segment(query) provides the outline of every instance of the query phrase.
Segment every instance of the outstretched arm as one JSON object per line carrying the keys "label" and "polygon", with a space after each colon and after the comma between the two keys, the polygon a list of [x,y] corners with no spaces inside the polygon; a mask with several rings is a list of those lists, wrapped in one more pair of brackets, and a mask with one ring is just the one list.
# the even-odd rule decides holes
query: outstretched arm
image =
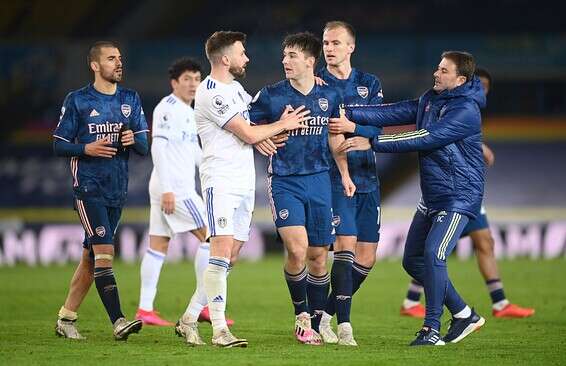
{"label": "outstretched arm", "polygon": [[346,105],[346,118],[356,123],[356,124],[377,126],[379,127],[411,124],[415,123],[418,109],[418,100],[413,100],[409,101],[404,101],[390,104],[372,105],[361,106],[353,105]]}

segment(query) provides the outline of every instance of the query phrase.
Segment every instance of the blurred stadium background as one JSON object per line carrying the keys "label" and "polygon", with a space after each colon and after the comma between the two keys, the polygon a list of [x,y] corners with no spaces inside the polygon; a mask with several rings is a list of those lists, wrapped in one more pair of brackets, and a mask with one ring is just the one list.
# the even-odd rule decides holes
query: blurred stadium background
{"label": "blurred stadium background", "polygon": [[[83,232],[71,207],[72,201],[68,162],[52,155],[51,138],[65,94],[92,81],[85,58],[90,43],[100,39],[119,40],[125,63],[125,86],[138,90],[151,126],[151,112],[161,97],[170,93],[166,70],[172,60],[185,55],[196,57],[208,71],[203,45],[206,36],[219,29],[241,30],[248,34],[248,51],[251,61],[244,85],[252,95],[264,85],[282,79],[280,42],[285,34],[306,29],[319,35],[326,20],[342,19],[352,23],[358,32],[357,48],[353,58],[353,66],[376,74],[381,79],[386,102],[417,97],[432,84],[432,74],[443,50],[454,49],[472,52],[479,66],[489,69],[494,79],[484,116],[485,141],[496,154],[495,167],[489,168],[485,200],[499,257],[565,258],[566,252],[566,31],[561,14],[550,1],[538,1],[534,12],[532,1],[418,1],[414,0],[360,1],[354,5],[331,1],[322,2],[198,1],[121,0],[110,3],[95,0],[27,1],[5,1],[0,4],[0,111],[2,131],[0,139],[0,267],[22,262],[31,265],[75,261],[80,255]],[[383,200],[382,238],[378,256],[382,259],[401,255],[407,228],[419,196],[417,161],[414,155],[379,155],[378,160]],[[117,237],[119,255],[126,261],[137,261],[147,245],[148,198],[147,185],[152,166],[151,159],[133,156],[130,165],[129,199]],[[281,245],[276,242],[265,190],[265,160],[257,155],[257,204],[252,238],[242,256],[256,260],[270,252],[281,253]],[[172,261],[192,257],[197,246],[192,237],[181,235],[168,253]],[[464,259],[473,255],[469,241],[462,240],[455,254]]]}

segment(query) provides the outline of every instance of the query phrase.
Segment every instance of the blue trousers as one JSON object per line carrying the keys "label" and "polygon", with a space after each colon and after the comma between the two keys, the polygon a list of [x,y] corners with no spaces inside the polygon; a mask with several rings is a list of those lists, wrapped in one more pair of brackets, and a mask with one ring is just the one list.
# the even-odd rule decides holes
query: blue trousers
{"label": "blue trousers", "polygon": [[466,216],[459,213],[442,211],[427,215],[417,209],[412,221],[405,246],[403,261],[403,266],[407,273],[422,284],[424,288],[426,301],[426,314],[424,326],[440,331],[440,321],[445,304],[453,315],[464,309],[466,304],[457,292],[448,277],[446,259],[454,248],[469,220]]}

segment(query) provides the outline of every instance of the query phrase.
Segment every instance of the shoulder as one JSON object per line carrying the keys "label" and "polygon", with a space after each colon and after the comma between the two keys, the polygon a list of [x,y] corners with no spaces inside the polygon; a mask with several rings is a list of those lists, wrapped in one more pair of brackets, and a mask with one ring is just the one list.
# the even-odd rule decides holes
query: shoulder
{"label": "shoulder", "polygon": [[269,93],[280,93],[286,90],[287,82],[287,80],[281,80],[281,81],[268,85],[261,89]]}
{"label": "shoulder", "polygon": [[168,111],[172,110],[174,105],[176,104],[176,100],[170,95],[168,95],[161,99],[154,109],[154,112]]}
{"label": "shoulder", "polygon": [[335,87],[327,85],[321,85],[323,86],[319,86],[321,94],[330,99],[337,99],[335,98],[341,99],[342,95],[339,90]]}
{"label": "shoulder", "polygon": [[356,68],[356,78],[359,84],[360,83],[371,85],[379,85],[381,84],[380,80],[376,75],[358,70]]}
{"label": "shoulder", "polygon": [[119,87],[118,91],[121,96],[126,99],[131,100],[139,100],[140,98],[139,94],[134,90],[132,89],[121,87]]}

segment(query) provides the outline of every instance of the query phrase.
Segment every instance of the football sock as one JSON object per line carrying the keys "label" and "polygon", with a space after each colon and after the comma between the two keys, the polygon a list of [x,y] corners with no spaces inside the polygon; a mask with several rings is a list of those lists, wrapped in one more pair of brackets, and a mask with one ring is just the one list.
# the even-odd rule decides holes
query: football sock
{"label": "football sock", "polygon": [[118,290],[112,267],[96,267],[94,270],[94,279],[98,292],[100,298],[109,316],[111,323],[114,324],[116,320],[124,316],[121,310]]}
{"label": "football sock", "polygon": [[463,319],[470,317],[472,313],[470,307],[466,305],[463,310],[453,315],[454,318],[465,318]]}
{"label": "football sock", "polygon": [[330,274],[328,273],[318,276],[308,273],[307,278],[307,290],[308,306],[310,310],[311,318],[311,326],[315,331],[319,332],[320,320],[326,304],[330,286]]}
{"label": "football sock", "polygon": [[332,292],[330,296],[334,298],[337,317],[337,324],[340,324],[344,322],[350,322],[350,315],[352,296],[352,266],[354,258],[354,253],[350,251],[340,251],[334,253],[334,260],[331,273]]}
{"label": "football sock", "polygon": [[204,286],[207,298],[213,331],[216,331],[227,327],[225,316],[226,300],[227,286],[226,275],[229,264],[229,258],[215,257],[211,256],[203,277]]}
{"label": "football sock", "polygon": [[409,285],[408,291],[405,299],[411,301],[406,303],[408,304],[412,304],[412,306],[417,305],[415,304],[420,302],[420,298],[424,290],[423,286],[417,281],[413,279],[412,279]]}
{"label": "football sock", "polygon": [[492,307],[496,310],[501,310],[510,303],[507,300],[504,291],[502,281],[499,279],[492,279],[485,282],[488,289],[492,302]]}
{"label": "football sock", "polygon": [[196,282],[197,282],[195,291],[192,296],[183,316],[184,321],[189,322],[194,322],[198,321],[200,313],[207,304],[207,299],[206,292],[204,289],[203,276],[208,265],[210,252],[208,243],[202,242],[196,252],[194,261],[195,265]]}
{"label": "football sock", "polygon": [[[360,264],[356,262],[353,262],[352,267],[352,295],[355,294],[367,277],[373,267],[367,267]],[[336,300],[332,293],[327,299],[326,308],[326,313],[332,316],[336,313]]]}
{"label": "football sock", "polygon": [[153,305],[157,290],[157,286],[162,266],[165,259],[166,255],[156,250],[148,248],[143,258],[140,269],[141,283],[139,306],[139,308],[145,311],[153,311]]}
{"label": "football sock", "polygon": [[65,308],[66,307],[62,306],[59,311],[58,314],[58,318],[64,320],[75,321],[78,319],[78,315],[77,312],[74,312]]}
{"label": "football sock", "polygon": [[289,272],[284,271],[285,278],[289,291],[294,308],[295,316],[303,312],[309,312],[307,304],[307,280],[306,282],[307,274],[306,267],[296,274],[287,273]]}

